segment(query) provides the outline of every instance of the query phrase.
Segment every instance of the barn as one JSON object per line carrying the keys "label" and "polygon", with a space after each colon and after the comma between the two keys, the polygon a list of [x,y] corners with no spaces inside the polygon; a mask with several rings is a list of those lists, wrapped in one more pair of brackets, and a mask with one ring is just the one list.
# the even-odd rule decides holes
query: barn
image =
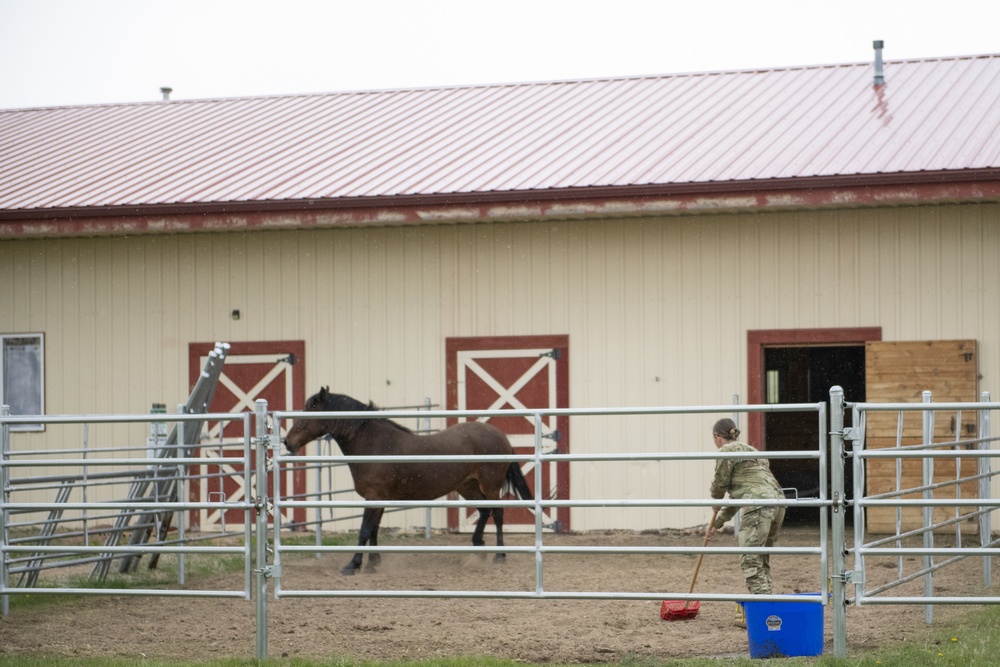
{"label": "barn", "polygon": [[[869,63],[499,85],[0,110],[0,336],[3,342],[2,402],[21,414],[124,414],[183,402],[216,340],[232,346],[213,409],[242,411],[264,396],[272,409],[297,409],[320,385],[384,407],[493,408],[674,406],[818,402],[839,384],[849,400],[918,400],[929,389],[937,400],[974,401],[1000,379],[1000,54]],[[575,453],[713,450],[708,433],[714,415],[696,419],[553,417],[544,426],[548,447]],[[553,464],[544,476],[548,495],[571,498],[705,497],[712,463],[683,469],[638,462],[603,466]],[[560,509],[552,524],[575,530],[654,529],[703,523],[699,509],[651,507],[627,513]],[[742,425],[750,444],[769,450],[816,448],[816,432],[794,414],[752,413]],[[808,492],[817,475],[804,462],[774,462],[782,483]],[[47,429],[23,427],[12,435],[13,446],[36,450],[57,446]],[[523,447],[532,425],[514,418],[496,421]]]}

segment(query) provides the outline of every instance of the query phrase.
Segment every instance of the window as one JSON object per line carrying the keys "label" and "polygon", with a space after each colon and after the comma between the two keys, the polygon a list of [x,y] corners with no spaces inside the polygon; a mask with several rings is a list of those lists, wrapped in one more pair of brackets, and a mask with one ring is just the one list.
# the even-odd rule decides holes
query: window
{"label": "window", "polygon": [[780,370],[766,370],[766,402],[769,404],[776,404],[780,403]]}
{"label": "window", "polygon": [[[2,364],[0,364],[0,403],[10,406],[10,414],[15,415],[27,415],[44,414],[44,339],[42,334],[21,334],[19,335],[0,335],[2,346]],[[11,431],[43,431],[43,424],[37,424],[11,424]]]}

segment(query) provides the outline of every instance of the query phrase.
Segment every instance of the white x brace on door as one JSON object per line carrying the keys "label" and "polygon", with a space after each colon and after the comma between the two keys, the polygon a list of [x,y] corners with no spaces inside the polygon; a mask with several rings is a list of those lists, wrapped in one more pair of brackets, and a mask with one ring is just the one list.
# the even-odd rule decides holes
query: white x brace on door
{"label": "white x brace on door", "polygon": [[[566,407],[568,403],[568,337],[540,336],[461,339],[448,339],[449,388],[449,408],[463,410],[494,410],[511,409],[524,410]],[[535,441],[533,417],[501,417],[480,418],[506,432],[517,454],[534,454]],[[543,452],[568,452],[569,444],[568,418],[543,414],[542,423]],[[548,463],[542,471],[541,497],[551,499],[568,497],[569,483],[567,462]],[[543,525],[554,530],[567,530],[569,526],[568,508],[552,508],[542,517]],[[525,509],[515,508],[505,512],[505,525],[514,529],[534,526],[534,516]],[[472,530],[478,513],[471,509],[451,512],[448,523],[453,530]],[[533,488],[535,483],[534,464],[527,462],[521,465],[526,478]]]}
{"label": "white x brace on door", "polygon": [[[269,410],[299,410],[304,404],[304,343],[300,341],[232,343],[208,411],[236,413],[253,411],[256,399],[267,399]],[[242,500],[246,494],[242,466],[225,461],[242,455],[242,430],[237,422],[208,422],[200,447],[200,456],[206,460],[198,480],[191,487],[192,500],[203,499],[210,502]],[[226,524],[239,525],[244,520],[237,510],[229,511],[201,509],[188,517],[193,528],[204,530],[225,530]],[[303,472],[291,467],[283,472],[282,489],[303,492],[305,481]],[[204,344],[192,344],[189,353],[192,368],[201,367]],[[288,525],[305,520],[302,508],[286,513],[281,522]],[[268,479],[269,493],[273,493],[273,480]]]}

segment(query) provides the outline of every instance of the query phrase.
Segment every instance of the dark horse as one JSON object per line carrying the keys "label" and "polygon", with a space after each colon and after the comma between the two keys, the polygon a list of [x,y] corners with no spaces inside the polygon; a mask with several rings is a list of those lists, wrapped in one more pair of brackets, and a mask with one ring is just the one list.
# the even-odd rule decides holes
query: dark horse
{"label": "dark horse", "polygon": [[[491,425],[480,422],[463,422],[431,435],[418,435],[396,423],[373,414],[369,419],[301,419],[294,422],[285,439],[286,449],[293,454],[312,440],[327,434],[334,438],[345,456],[512,455],[513,449],[504,433]],[[348,463],[357,493],[369,501],[408,500],[434,500],[456,490],[466,500],[499,500],[505,487],[513,489],[523,499],[532,500],[532,494],[517,462],[439,462],[431,458],[424,462]],[[304,409],[313,412],[377,411],[373,403],[365,404],[345,395],[333,394],[325,387],[308,399]],[[485,525],[492,514],[497,533],[497,546],[503,546],[503,507],[479,508],[480,513],[472,538],[473,545],[482,547]],[[377,536],[384,508],[364,508],[358,544],[377,546]],[[354,574],[362,565],[362,553],[356,553],[342,574]],[[380,559],[380,553],[370,553],[367,568],[373,572]],[[497,553],[494,560],[503,561],[504,553]]]}

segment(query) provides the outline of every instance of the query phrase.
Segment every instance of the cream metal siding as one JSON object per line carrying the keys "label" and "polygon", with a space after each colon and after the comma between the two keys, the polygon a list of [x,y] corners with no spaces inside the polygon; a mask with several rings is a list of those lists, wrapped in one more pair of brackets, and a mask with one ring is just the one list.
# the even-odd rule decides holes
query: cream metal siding
{"label": "cream metal siding", "polygon": [[[46,405],[50,414],[147,412],[154,401],[173,407],[188,395],[187,357],[189,341],[306,340],[308,394],[322,385],[383,405],[413,404],[427,397],[443,407],[446,337],[569,334],[572,407],[725,404],[746,393],[746,331],[756,329],[881,326],[884,340],[978,339],[983,388],[1000,396],[1000,204],[982,204],[555,222],[134,236],[96,239],[6,240],[0,243],[0,331],[46,333]],[[688,418],[575,418],[572,430],[572,452],[709,450],[711,414]],[[573,464],[573,498],[705,497],[712,464],[682,464]],[[626,511],[574,510],[574,529],[678,527],[704,522],[704,511],[643,509]],[[55,428],[43,434],[13,434],[17,448],[54,447]]]}

